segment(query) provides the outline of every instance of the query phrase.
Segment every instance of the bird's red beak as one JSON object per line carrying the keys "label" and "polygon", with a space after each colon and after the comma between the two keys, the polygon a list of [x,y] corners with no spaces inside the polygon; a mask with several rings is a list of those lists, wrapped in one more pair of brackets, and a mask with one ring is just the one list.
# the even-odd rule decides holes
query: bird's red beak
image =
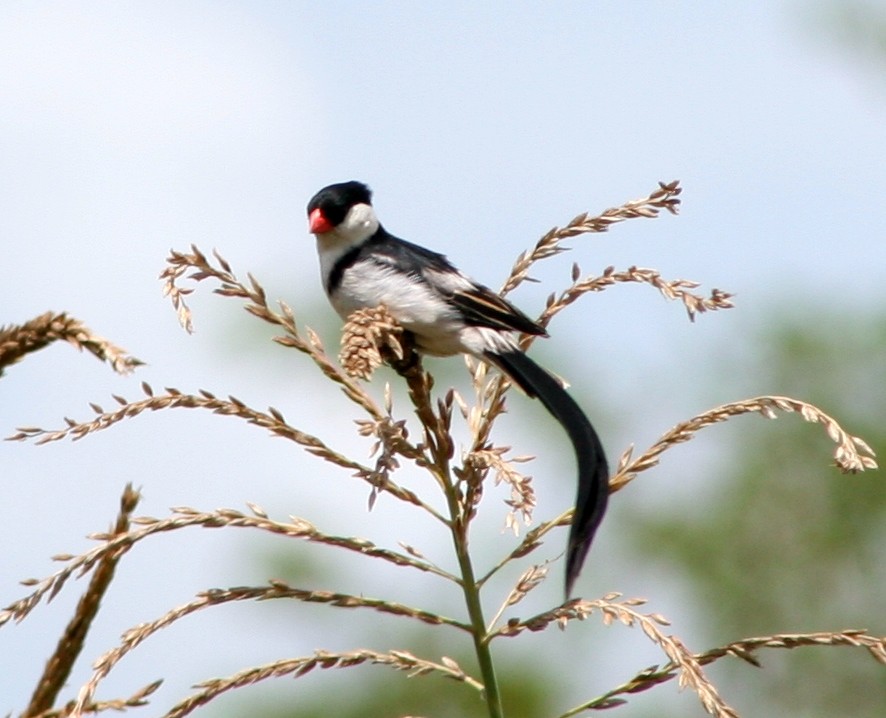
{"label": "bird's red beak", "polygon": [[325,216],[319,207],[311,211],[309,218],[309,229],[312,234],[321,234],[332,230],[333,226]]}

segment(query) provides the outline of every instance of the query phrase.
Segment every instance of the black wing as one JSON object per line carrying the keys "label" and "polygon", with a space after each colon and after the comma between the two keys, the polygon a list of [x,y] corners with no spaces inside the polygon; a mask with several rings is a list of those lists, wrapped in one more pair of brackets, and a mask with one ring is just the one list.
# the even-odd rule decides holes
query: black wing
{"label": "black wing", "polygon": [[515,331],[538,336],[547,336],[545,329],[507,301],[483,285],[474,284],[469,290],[457,290],[449,298],[450,302],[458,308],[468,322],[474,325],[509,331]]}

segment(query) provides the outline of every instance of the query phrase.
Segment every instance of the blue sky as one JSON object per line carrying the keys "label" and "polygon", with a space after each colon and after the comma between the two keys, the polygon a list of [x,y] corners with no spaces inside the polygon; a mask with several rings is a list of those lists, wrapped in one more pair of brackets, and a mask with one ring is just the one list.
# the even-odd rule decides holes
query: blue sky
{"label": "blue sky", "polygon": [[[635,264],[736,293],[737,310],[689,323],[682,311],[644,287],[618,287],[580,303],[551,326],[552,338],[535,351],[567,377],[593,416],[593,398],[608,406],[633,397],[602,423],[613,458],[630,442],[643,446],[676,421],[734,397],[698,393],[695,366],[747,351],[744,340],[783,306],[840,306],[848,314],[883,301],[886,90],[882,78],[829,38],[816,4],[799,2],[695,3],[382,3],[34,2],[0,6],[0,308],[0,323],[20,322],[49,309],[68,311],[149,363],[126,380],[67,347],[55,346],[8,370],[0,384],[0,427],[5,436],[22,424],[58,427],[64,415],[87,418],[89,401],[105,402],[111,392],[136,398],[139,381],[234,394],[257,407],[274,404],[299,426],[365,456],[366,443],[342,430],[351,417],[302,359],[275,348],[234,303],[199,289],[194,301],[198,334],[181,332],[156,280],[169,248],[216,248],[242,272],[250,271],[335,346],[334,319],[321,298],[314,248],[305,228],[304,204],[317,188],[335,180],[360,179],[372,184],[380,217],[391,232],[442,251],[477,279],[497,287],[518,253],[553,225],[647,194],[659,180],[680,179],[685,187],[682,215],[635,222],[571,243],[575,250],[538,268],[541,285],[522,287],[512,299],[532,313],[548,292],[567,283],[573,260],[587,273]],[[243,507],[247,500],[318,520],[335,531],[377,536],[386,514],[365,514],[365,495],[322,464],[233,421],[190,411],[142,417],[75,445],[0,444],[5,513],[0,583],[5,602],[22,594],[17,579],[51,572],[50,554],[85,549],[84,535],[108,525],[124,481],[144,488],[143,513],[165,515],[170,505]],[[145,592],[142,608],[113,607],[87,652],[91,660],[129,625],[155,616],[206,586],[262,581],[261,570],[226,558],[241,550],[236,537],[191,535],[132,552],[118,590]],[[0,713],[20,708],[74,597],[72,592],[19,626],[0,630]],[[605,564],[588,594],[616,588],[654,596],[656,587]],[[122,694],[155,677],[142,663],[106,690]],[[171,682],[159,705],[167,705],[216,664]],[[573,490],[565,478],[542,509],[558,512]],[[568,464],[541,456],[532,472],[540,478]],[[385,540],[416,542],[408,520]],[[749,395],[777,391],[742,376]],[[529,402],[518,400],[511,411],[542,417]],[[246,656],[216,668],[228,672],[244,665]],[[527,452],[544,454],[544,445],[529,438]],[[603,530],[600,552],[617,541]],[[283,654],[314,649],[311,641]]]}

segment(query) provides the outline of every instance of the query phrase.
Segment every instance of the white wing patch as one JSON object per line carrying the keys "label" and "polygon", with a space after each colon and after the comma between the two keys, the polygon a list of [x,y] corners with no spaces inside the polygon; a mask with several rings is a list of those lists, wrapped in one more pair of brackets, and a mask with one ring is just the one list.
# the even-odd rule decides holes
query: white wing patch
{"label": "white wing patch", "polygon": [[[501,351],[513,349],[517,346],[512,335],[494,329],[465,326],[459,312],[420,279],[406,275],[378,261],[357,263],[348,269],[331,301],[338,314],[345,320],[353,311],[362,308],[369,308],[384,304],[401,325],[414,334],[419,348],[426,353],[441,356],[465,353],[480,355],[485,351]],[[448,285],[457,289],[473,286],[468,279],[458,275],[435,273],[434,280],[445,280]]]}

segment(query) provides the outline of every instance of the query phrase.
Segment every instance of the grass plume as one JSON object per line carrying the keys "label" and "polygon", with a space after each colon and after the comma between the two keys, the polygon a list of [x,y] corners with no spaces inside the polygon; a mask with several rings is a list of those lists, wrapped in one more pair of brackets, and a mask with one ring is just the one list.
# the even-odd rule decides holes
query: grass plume
{"label": "grass plume", "polygon": [[[79,440],[146,413],[190,408],[240,420],[285,440],[361,482],[370,492],[370,509],[379,495],[391,496],[409,510],[417,510],[448,535],[452,550],[451,570],[440,567],[407,543],[394,550],[359,537],[333,535],[302,517],[272,518],[257,504],[247,503],[249,510],[176,508],[166,517],[132,517],[138,495],[128,487],[116,525],[91,537],[96,544],[85,552],[54,557],[63,565],[46,578],[23,581],[30,591],[0,611],[0,627],[27,619],[73,580],[92,573],[90,585],[55,656],[51,658],[24,716],[72,716],[144,706],[159,684],[154,682],[124,700],[96,701],[97,690],[122,659],[158,633],[221,605],[274,600],[323,605],[334,611],[344,609],[387,614],[425,629],[450,633],[471,643],[475,664],[465,668],[448,656],[422,656],[395,646],[322,651],[248,667],[226,677],[208,679],[162,714],[170,718],[184,717],[226,693],[281,677],[301,678],[318,669],[343,669],[364,665],[386,666],[413,678],[442,675],[478,694],[478,710],[493,718],[505,717],[493,647],[501,640],[556,628],[575,630],[588,619],[640,629],[662,655],[661,664],[639,671],[632,679],[561,713],[560,718],[621,706],[631,696],[672,680],[694,692],[706,713],[723,718],[738,716],[703,670],[706,665],[728,656],[754,663],[761,650],[810,646],[854,646],[886,664],[885,640],[860,630],[775,635],[737,640],[718,648],[696,653],[669,631],[670,622],[658,613],[641,611],[646,601],[610,593],[598,598],[572,600],[524,618],[516,609],[547,578],[552,561],[528,562],[548,534],[570,524],[571,509],[535,523],[536,487],[522,466],[530,459],[493,439],[495,420],[505,411],[509,382],[479,361],[468,360],[473,395],[464,397],[453,389],[438,391],[406,334],[382,306],[356,313],[346,322],[337,361],[328,354],[316,331],[297,322],[295,312],[283,302],[270,303],[259,281],[250,274],[243,281],[219,252],[208,256],[192,245],[189,251],[172,251],[160,278],[182,326],[192,333],[193,317],[187,302],[193,284],[210,283],[218,295],[240,301],[249,314],[280,329],[274,341],[305,356],[314,380],[327,381],[350,400],[357,416],[349,427],[371,444],[371,461],[354,460],[332,443],[289,423],[277,408],[256,409],[233,396],[142,385],[143,396],[131,401],[114,394],[110,411],[91,403],[92,416],[84,420],[65,419],[61,428],[22,427],[9,439],[43,444],[66,439]],[[397,567],[405,581],[425,576],[461,592],[460,614],[452,616],[390,599],[269,580],[263,585],[205,589],[193,598],[125,631],[119,643],[104,651],[87,682],[65,703],[59,695],[118,562],[143,542],[191,528],[259,532],[279,539],[331,547],[377,566]],[[720,406],[677,423],[642,453],[623,452],[609,489],[614,493],[657,465],[665,451],[692,438],[699,430],[747,413],[773,417],[791,412],[822,426],[835,445],[834,460],[841,472],[854,473],[877,467],[872,449],[861,439],[848,433],[835,419],[809,403],[785,396],[761,396]],[[552,293],[536,314],[543,325],[587,296],[620,284],[649,286],[684,308],[690,320],[704,313],[731,309],[733,296],[718,289],[699,294],[695,281],[663,278],[655,269],[606,267],[599,274],[585,276],[576,263],[566,286]],[[516,259],[501,289],[504,296],[529,279],[534,264],[564,252],[563,241],[604,232],[624,221],[678,213],[681,189],[677,182],[662,183],[648,195],[595,215],[582,213],[562,227],[554,227]],[[86,349],[123,374],[140,363],[65,315],[48,314],[24,325],[0,330],[0,369],[59,338]],[[491,566],[479,567],[469,539],[490,482],[506,484],[505,523],[514,533]],[[489,619],[483,602],[491,578],[514,562],[523,569]],[[409,394],[409,408],[394,407],[392,386],[379,387],[366,383],[383,362],[396,369]],[[431,476],[420,491],[401,486],[396,475],[405,464]],[[452,429],[466,428],[469,440],[459,446]],[[521,337],[524,349],[533,338]]]}

